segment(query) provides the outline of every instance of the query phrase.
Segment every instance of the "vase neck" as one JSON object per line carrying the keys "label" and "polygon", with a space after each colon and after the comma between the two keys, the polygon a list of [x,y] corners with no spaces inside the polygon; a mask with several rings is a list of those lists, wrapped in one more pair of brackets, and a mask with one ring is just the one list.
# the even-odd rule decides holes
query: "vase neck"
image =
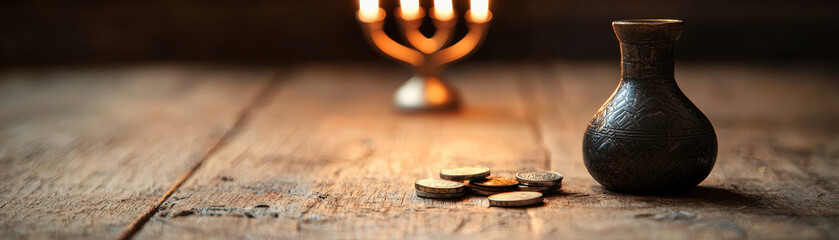
{"label": "vase neck", "polygon": [[674,59],[675,41],[666,41],[664,42],[648,42],[642,43],[624,42],[620,42],[622,66],[622,78],[626,80],[628,79],[639,80],[663,80],[665,81],[674,79]]}

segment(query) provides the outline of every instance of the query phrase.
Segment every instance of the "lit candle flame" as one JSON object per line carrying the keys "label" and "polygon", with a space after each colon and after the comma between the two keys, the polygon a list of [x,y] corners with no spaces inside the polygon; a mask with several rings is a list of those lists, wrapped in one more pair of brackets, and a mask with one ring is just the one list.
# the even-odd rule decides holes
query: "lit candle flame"
{"label": "lit candle flame", "polygon": [[359,0],[360,13],[359,17],[361,21],[368,22],[372,22],[378,19],[379,5],[378,0]]}
{"label": "lit candle flame", "polygon": [[435,18],[439,20],[448,20],[452,19],[454,14],[453,12],[453,8],[451,0],[435,0],[434,2]]}
{"label": "lit candle flame", "polygon": [[471,6],[470,13],[472,21],[480,23],[485,22],[488,20],[488,0],[471,0]]}
{"label": "lit candle flame", "polygon": [[402,18],[406,20],[413,20],[419,18],[420,13],[419,6],[419,1],[417,0],[401,0],[400,5]]}

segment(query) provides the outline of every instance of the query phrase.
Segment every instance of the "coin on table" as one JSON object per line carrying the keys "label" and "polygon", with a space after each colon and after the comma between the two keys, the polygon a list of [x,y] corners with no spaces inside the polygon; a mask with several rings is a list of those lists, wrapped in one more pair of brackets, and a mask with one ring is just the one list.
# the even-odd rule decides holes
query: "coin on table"
{"label": "coin on table", "polygon": [[544,193],[555,193],[560,187],[561,189],[561,184],[554,186],[534,186],[522,185],[518,185],[519,190],[524,191],[534,191]]}
{"label": "coin on table", "polygon": [[477,180],[470,180],[469,182],[470,186],[475,186],[481,188],[487,189],[502,188],[513,188],[519,184],[517,180],[509,178],[503,177],[492,177],[492,178]]}
{"label": "coin on table", "polygon": [[490,175],[490,169],[485,167],[461,167],[463,168],[446,169],[440,170],[440,178],[448,180],[458,181],[462,181],[466,180],[486,178]]}
{"label": "coin on table", "polygon": [[560,184],[563,178],[563,175],[557,172],[552,171],[536,170],[528,170],[516,173],[516,179],[520,182],[525,185],[534,186],[554,186]]}
{"label": "coin on table", "polygon": [[470,192],[474,194],[479,195],[488,196],[500,193],[515,191],[519,191],[516,189],[500,189],[492,190],[479,188],[471,187],[470,185]]}
{"label": "coin on table", "polygon": [[543,199],[543,194],[538,192],[526,191],[516,191],[514,192],[510,192],[495,194],[488,197],[490,206],[509,207],[514,207],[527,206],[542,203]]}
{"label": "coin on table", "polygon": [[466,195],[466,192],[452,193],[431,193],[423,191],[422,191],[418,189],[416,191],[416,195],[420,197],[427,198],[457,198],[462,197]]}
{"label": "coin on table", "polygon": [[461,193],[466,191],[466,187],[463,183],[453,181],[437,179],[423,179],[415,181],[415,189],[430,193]]}

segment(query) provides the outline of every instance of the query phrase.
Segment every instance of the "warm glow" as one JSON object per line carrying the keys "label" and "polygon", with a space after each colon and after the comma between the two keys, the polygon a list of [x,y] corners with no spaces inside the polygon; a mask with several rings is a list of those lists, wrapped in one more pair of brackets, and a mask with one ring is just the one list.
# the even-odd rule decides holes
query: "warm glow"
{"label": "warm glow", "polygon": [[401,0],[400,6],[401,10],[402,18],[406,20],[413,20],[419,18],[420,12],[419,5],[419,1],[417,0]]}
{"label": "warm glow", "polygon": [[434,3],[434,10],[435,18],[439,20],[447,20],[452,19],[454,15],[453,10],[452,1],[450,0],[435,0]]}
{"label": "warm glow", "polygon": [[369,22],[377,21],[379,9],[379,4],[378,0],[359,0],[360,13],[359,17],[362,21]]}
{"label": "warm glow", "polygon": [[447,87],[443,85],[443,83],[435,79],[437,81],[428,81],[426,87],[426,95],[425,97],[429,103],[436,105],[441,105],[452,101],[452,95],[448,90],[447,92]]}
{"label": "warm glow", "polygon": [[471,16],[472,21],[477,22],[486,22],[488,17],[488,0],[471,0],[471,8],[470,10]]}

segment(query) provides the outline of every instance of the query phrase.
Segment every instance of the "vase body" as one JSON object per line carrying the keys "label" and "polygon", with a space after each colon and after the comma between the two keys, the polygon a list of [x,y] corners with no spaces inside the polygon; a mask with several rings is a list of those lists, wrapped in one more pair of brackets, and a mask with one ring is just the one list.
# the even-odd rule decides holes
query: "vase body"
{"label": "vase body", "polygon": [[618,88],[599,110],[589,124],[583,139],[584,162],[591,176],[606,188],[613,191],[635,193],[653,193],[682,192],[692,189],[706,178],[715,164],[717,153],[717,141],[715,132],[709,120],[682,92],[674,78],[674,56],[675,44],[681,33],[683,23],[679,20],[651,20],[616,21],[612,25],[621,45],[622,75]]}

